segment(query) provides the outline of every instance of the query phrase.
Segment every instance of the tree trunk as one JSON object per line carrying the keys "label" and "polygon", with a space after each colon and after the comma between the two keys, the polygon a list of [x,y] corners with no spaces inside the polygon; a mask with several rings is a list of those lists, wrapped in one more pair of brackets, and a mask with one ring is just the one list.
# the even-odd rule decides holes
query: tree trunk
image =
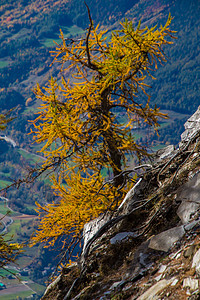
{"label": "tree trunk", "polygon": [[[122,173],[122,155],[119,150],[117,146],[117,140],[113,137],[113,133],[111,129],[109,128],[107,132],[102,133],[105,142],[108,147],[108,150],[111,161],[112,161],[111,166],[113,172],[114,180],[114,187],[118,187],[122,185],[124,181],[124,176],[119,174]],[[103,91],[101,95],[102,99],[101,104],[101,109],[104,115],[109,118],[109,112],[110,108],[109,104],[110,104],[108,97],[110,93],[111,87],[109,87]]]}

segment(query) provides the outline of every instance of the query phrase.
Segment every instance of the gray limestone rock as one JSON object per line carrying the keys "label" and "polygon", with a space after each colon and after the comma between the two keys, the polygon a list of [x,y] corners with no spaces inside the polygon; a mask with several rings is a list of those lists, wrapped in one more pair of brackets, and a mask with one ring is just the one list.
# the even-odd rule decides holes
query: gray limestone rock
{"label": "gray limestone rock", "polygon": [[175,147],[173,146],[175,145],[168,145],[168,146],[158,150],[155,155],[154,158],[155,162],[159,162],[166,158],[168,158],[174,154]]}
{"label": "gray limestone rock", "polygon": [[176,277],[171,284],[171,286],[175,286],[179,281]]}
{"label": "gray limestone rock", "polygon": [[138,235],[132,232],[120,232],[110,239],[110,243],[112,244],[121,243],[119,242],[125,241],[130,237],[135,237]]}
{"label": "gray limestone rock", "polygon": [[106,222],[110,220],[111,217],[108,215],[102,215],[104,216],[99,216],[99,217],[89,222],[84,225],[83,234],[84,243],[82,253],[84,253],[85,248],[88,242],[96,233]]}
{"label": "gray limestone rock", "polygon": [[195,220],[185,225],[184,226],[185,231],[189,231],[193,229],[196,225],[200,223],[200,219],[196,220]]}
{"label": "gray limestone rock", "polygon": [[189,287],[190,290],[193,291],[197,290],[199,286],[199,284],[198,279],[191,278],[189,277],[190,278],[185,278],[183,281],[183,287]]}
{"label": "gray limestone rock", "polygon": [[168,251],[174,243],[181,239],[185,233],[184,227],[182,226],[178,226],[180,227],[175,227],[161,233],[157,235],[152,237],[150,240],[149,246],[148,247],[152,249],[161,251],[168,252]]}
{"label": "gray limestone rock", "polygon": [[162,274],[163,273],[164,273],[167,267],[166,265],[161,265],[160,270],[159,268],[158,273]]}
{"label": "gray limestone rock", "polygon": [[185,129],[181,136],[181,142],[179,143],[179,147],[183,146],[184,144],[188,142],[193,135],[198,131],[200,130],[200,105],[197,110],[187,121],[184,125]]}
{"label": "gray limestone rock", "polygon": [[177,211],[177,214],[181,220],[183,224],[185,224],[189,222],[192,214],[198,209],[200,205],[194,202],[184,201],[183,201],[179,207]]}
{"label": "gray limestone rock", "polygon": [[[137,300],[147,300],[160,299],[155,296],[168,286],[173,283],[173,282],[175,279],[175,277],[174,277],[168,280],[165,279],[161,280],[155,284],[150,288],[143,294],[139,297],[138,296]],[[134,299],[133,297],[132,299]]]}
{"label": "gray limestone rock", "polygon": [[192,264],[192,268],[195,267],[197,273],[200,275],[200,248],[195,254],[193,258]]}
{"label": "gray limestone rock", "polygon": [[177,213],[181,220],[183,224],[188,223],[192,214],[197,211],[197,210],[200,206],[200,173],[197,173],[193,178],[188,180],[188,182],[181,186],[177,191],[177,200],[181,200],[182,202],[179,207],[177,211]]}

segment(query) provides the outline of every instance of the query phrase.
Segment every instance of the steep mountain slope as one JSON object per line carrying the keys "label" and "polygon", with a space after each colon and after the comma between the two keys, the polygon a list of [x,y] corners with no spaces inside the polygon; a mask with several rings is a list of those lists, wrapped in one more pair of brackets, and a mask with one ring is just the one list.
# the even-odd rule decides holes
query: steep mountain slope
{"label": "steep mountain slope", "polygon": [[127,195],[117,211],[114,215],[107,214],[96,220],[92,221],[85,226],[85,243],[83,252],[79,263],[63,269],[62,274],[46,290],[43,300],[90,299],[144,299],[199,299],[199,285],[200,263],[199,235],[200,223],[199,213],[200,209],[199,191],[200,181],[199,171],[200,161],[199,157],[200,145],[200,133],[199,129],[200,121],[200,107],[195,114],[185,124],[186,131],[182,134],[182,139],[177,150],[172,145],[157,153],[152,166],[148,165],[148,170],[141,175],[136,185]]}

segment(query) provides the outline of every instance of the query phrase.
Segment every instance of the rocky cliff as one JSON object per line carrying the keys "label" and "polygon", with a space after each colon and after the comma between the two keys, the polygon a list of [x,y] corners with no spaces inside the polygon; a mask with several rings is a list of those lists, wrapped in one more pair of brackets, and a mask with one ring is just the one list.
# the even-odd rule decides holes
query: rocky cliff
{"label": "rocky cliff", "polygon": [[141,300],[148,299],[200,299],[200,240],[199,236],[200,226],[199,212],[200,208],[200,107],[196,112],[185,124],[185,131],[182,135],[178,150],[171,145],[157,152],[151,164],[140,166],[140,170],[138,182],[129,192],[116,212],[112,215],[108,214],[86,225],[84,235],[85,241],[82,256],[79,263],[63,269],[62,273],[46,290],[43,300],[52,299],[63,300],[70,299],[128,299],[132,300],[137,299]]}

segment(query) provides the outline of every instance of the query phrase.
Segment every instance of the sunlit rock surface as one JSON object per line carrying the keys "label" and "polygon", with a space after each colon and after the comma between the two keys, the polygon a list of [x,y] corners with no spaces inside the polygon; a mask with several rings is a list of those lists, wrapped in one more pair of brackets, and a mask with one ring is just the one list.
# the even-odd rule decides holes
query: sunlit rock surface
{"label": "sunlit rock surface", "polygon": [[186,143],[192,138],[195,133],[199,131],[200,127],[200,105],[197,110],[187,121],[184,125],[185,129],[181,136],[181,141],[179,145],[181,146]]}

